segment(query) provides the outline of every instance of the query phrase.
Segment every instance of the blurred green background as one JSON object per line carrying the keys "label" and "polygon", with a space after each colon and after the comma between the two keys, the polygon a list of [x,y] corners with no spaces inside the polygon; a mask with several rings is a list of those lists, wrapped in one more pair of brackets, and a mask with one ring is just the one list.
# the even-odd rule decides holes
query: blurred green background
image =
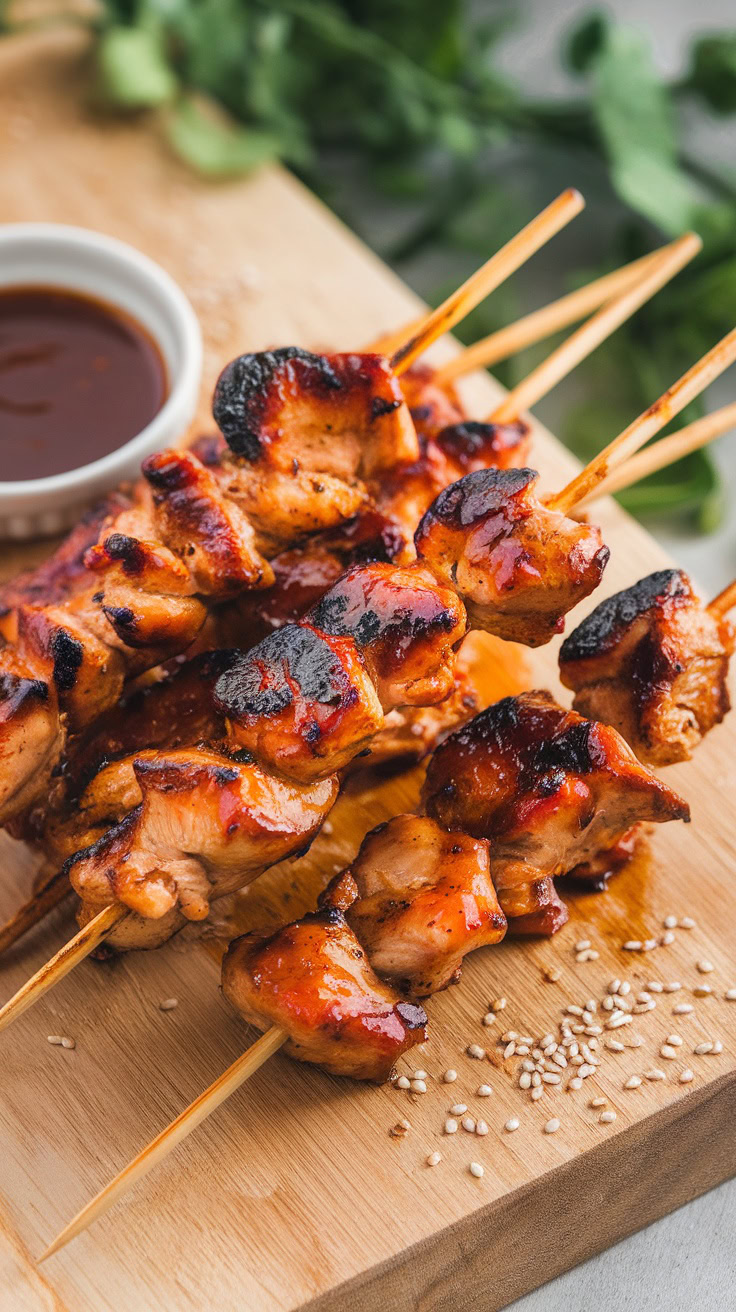
{"label": "blurred green background", "polygon": [[[104,0],[85,20],[96,29],[97,102],[102,112],[141,114],[192,167],[216,179],[279,158],[291,167],[420,293],[435,302],[565,185],[577,185],[589,201],[586,213],[473,315],[459,331],[469,341],[518,315],[694,226],[705,241],[701,255],[537,410],[579,454],[587,458],[717,340],[736,320],[736,26],[724,27],[734,6],[706,0],[701,4],[621,1],[601,10],[575,0],[480,3],[440,0]],[[701,452],[624,494],[624,501],[640,517],[668,517],[680,533],[723,531],[726,445],[717,459]],[[550,348],[547,343],[495,370],[511,384]],[[11,9],[0,0],[4,26],[11,27]],[[733,400],[733,380],[717,400]],[[679,423],[701,413],[694,406]]]}

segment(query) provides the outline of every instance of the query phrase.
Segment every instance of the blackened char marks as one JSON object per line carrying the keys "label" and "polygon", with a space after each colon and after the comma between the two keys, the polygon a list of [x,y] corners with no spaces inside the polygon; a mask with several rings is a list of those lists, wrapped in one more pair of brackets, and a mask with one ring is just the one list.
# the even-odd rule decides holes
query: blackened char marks
{"label": "blackened char marks", "polygon": [[470,420],[447,426],[437,435],[436,443],[445,454],[462,468],[472,470],[475,463],[492,464],[505,453],[513,450],[525,442],[529,434],[528,426],[521,421],[508,424],[498,424]]}
{"label": "blackened char marks", "polygon": [[11,717],[18,712],[24,704],[34,702],[48,702],[49,694],[49,689],[47,684],[41,680],[27,678],[11,673],[1,673],[0,678],[0,718]]}
{"label": "blackened char marks", "polygon": [[336,391],[343,386],[327,357],[314,354],[296,347],[285,347],[273,351],[245,354],[230,362],[222,372],[216,385],[213,402],[213,416],[233,453],[251,462],[257,461],[262,453],[262,426],[265,415],[272,402],[271,389],[279,386],[279,376],[293,369],[294,361],[300,365],[300,382],[318,395]]}
{"label": "blackened char marks", "polygon": [[549,693],[535,692],[530,694],[505,698],[487,708],[460,730],[446,739],[445,748],[449,751],[455,743],[460,750],[491,749],[499,759],[512,757],[532,787],[535,780],[546,780],[545,789],[549,790],[551,779],[563,772],[584,775],[605,767],[605,756],[597,740],[595,723],[578,717],[557,705]]}
{"label": "blackened char marks", "polygon": [[457,622],[457,615],[439,603],[435,594],[426,588],[409,593],[409,599],[403,606],[400,601],[400,590],[381,586],[381,578],[373,588],[365,588],[363,572],[358,570],[347,572],[320,600],[306,616],[317,629],[331,636],[346,636],[352,638],[358,648],[365,648],[382,639],[398,642],[413,641],[431,633],[451,633]]}
{"label": "blackened char marks", "polygon": [[137,539],[123,533],[114,533],[105,539],[104,549],[110,561],[116,561],[121,564],[126,574],[133,575],[142,573],[146,564],[146,553],[144,547]]}
{"label": "blackened char marks", "polygon": [[84,651],[82,643],[73,637],[64,629],[59,629],[54,635],[51,644],[51,652],[53,660],[53,678],[57,688],[61,692],[68,692],[74,687],[84,656]]}
{"label": "blackened char marks", "polygon": [[560,664],[597,656],[615,647],[625,632],[639,617],[666,600],[681,599],[685,601],[692,596],[686,576],[679,570],[660,570],[642,579],[630,587],[602,601],[565,640],[560,651]]}
{"label": "blackened char marks", "polygon": [[271,634],[249,652],[238,659],[218,680],[215,686],[215,701],[222,711],[236,720],[249,716],[274,716],[293,703],[296,694],[307,701],[329,705],[340,701],[342,693],[341,675],[342,671],[338,658],[322,637],[310,628],[289,624]]}
{"label": "blackened char marks", "polygon": [[438,521],[452,527],[465,528],[489,516],[503,511],[507,507],[509,500],[516,497],[539,478],[536,471],[526,468],[505,470],[493,468],[472,472],[442,491],[429,508],[419,525],[416,536],[418,542],[431,527],[431,523]]}

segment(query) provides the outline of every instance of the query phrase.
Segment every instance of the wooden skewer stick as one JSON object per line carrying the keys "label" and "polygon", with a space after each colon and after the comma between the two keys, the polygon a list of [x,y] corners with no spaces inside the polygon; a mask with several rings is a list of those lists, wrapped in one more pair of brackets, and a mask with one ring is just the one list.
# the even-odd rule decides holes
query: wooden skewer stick
{"label": "wooden skewer stick", "polygon": [[4,953],[35,925],[39,923],[48,913],[72,892],[68,877],[63,871],[59,871],[44,885],[35,891],[31,896],[0,929],[0,954]]}
{"label": "wooden skewer stick", "polygon": [[732,403],[709,414],[662,439],[633,456],[600,483],[586,496],[577,501],[576,508],[580,508],[591,500],[607,495],[612,495],[630,486],[651,474],[698,450],[736,426],[736,403]]}
{"label": "wooden skewer stick", "polygon": [[6,1028],[19,1016],[49,991],[80,962],[92,952],[124,917],[129,914],[127,909],[119,904],[114,904],[103,909],[36,972],[0,1010],[0,1031]]}
{"label": "wooden skewer stick", "polygon": [[708,605],[706,609],[714,618],[720,618],[726,615],[732,608],[736,607],[736,580],[734,580],[713,599]]}
{"label": "wooden skewer stick", "polygon": [[391,358],[391,366],[397,374],[401,374],[445,332],[449,331],[492,291],[522,265],[543,245],[583,209],[585,203],[582,197],[575,189],[567,189],[498,251],[458,289],[423,320],[421,326],[410,333],[396,349]]}
{"label": "wooden skewer stick", "polygon": [[488,368],[578,322],[636,281],[668,247],[663,247],[592,281],[489,335],[465,349],[435,371],[434,381],[441,385],[449,383],[475,369]]}
{"label": "wooden skewer stick", "polygon": [[688,404],[693,400],[736,359],[736,328],[734,328],[611,442],[558,493],[548,498],[546,503],[549,508],[566,513],[591,494],[613,469],[617,469]]}
{"label": "wooden skewer stick", "polygon": [[161,1162],[213,1112],[269,1059],[288,1040],[288,1034],[277,1025],[267,1031],[196,1099],[79,1212],[57,1237],[39,1259],[40,1263],[58,1251],[107,1211],[120,1196]]}
{"label": "wooden skewer stick", "polygon": [[633,286],[628,286],[616,297],[610,300],[569,337],[509,393],[489,417],[489,422],[507,422],[518,418],[519,414],[530,408],[551,390],[637,310],[679,272],[702,248],[702,241],[695,233],[688,233],[663,249]]}

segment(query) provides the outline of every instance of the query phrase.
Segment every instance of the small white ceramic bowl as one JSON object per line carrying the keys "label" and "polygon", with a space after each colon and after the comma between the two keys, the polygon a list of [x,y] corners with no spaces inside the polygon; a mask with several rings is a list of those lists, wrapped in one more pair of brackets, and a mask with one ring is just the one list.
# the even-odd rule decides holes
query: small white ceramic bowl
{"label": "small white ceramic bowl", "polygon": [[118,307],[140,323],[159,345],[168,373],[168,396],[159,412],[141,432],[116,450],[91,463],[65,473],[32,480],[0,482],[0,538],[22,539],[54,534],[71,526],[89,503],[120,481],[137,477],[142,459],[180,439],[196,410],[202,370],[202,336],[197,318],[183,291],[161,267],[129,245],[88,229],[45,223],[0,225],[0,288],[37,285],[79,292]]}

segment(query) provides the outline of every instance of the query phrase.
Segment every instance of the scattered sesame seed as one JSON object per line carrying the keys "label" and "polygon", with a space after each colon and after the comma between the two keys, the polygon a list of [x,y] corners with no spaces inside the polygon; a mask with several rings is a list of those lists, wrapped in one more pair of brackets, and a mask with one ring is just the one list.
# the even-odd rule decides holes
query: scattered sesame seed
{"label": "scattered sesame seed", "polygon": [[678,1047],[682,1045],[683,1041],[682,1037],[677,1034],[672,1034],[667,1037],[666,1041],[670,1046]]}
{"label": "scattered sesame seed", "polygon": [[560,1127],[560,1121],[556,1118],[552,1118],[546,1122],[543,1128],[545,1134],[552,1134],[557,1132]]}
{"label": "scattered sesame seed", "polygon": [[407,1119],[402,1119],[389,1129],[389,1135],[392,1137],[405,1137],[412,1127],[410,1123]]}
{"label": "scattered sesame seed", "polygon": [[582,1017],[584,1009],[574,1004],[568,1004],[566,1008],[566,1012],[571,1015]]}
{"label": "scattered sesame seed", "polygon": [[470,1116],[464,1116],[461,1122],[462,1129],[469,1133],[475,1133],[476,1127],[476,1119]]}
{"label": "scattered sesame seed", "polygon": [[679,919],[679,927],[683,929],[690,930],[696,928],[696,922],[692,917],[686,916]]}
{"label": "scattered sesame seed", "polygon": [[444,1133],[449,1135],[457,1133],[458,1127],[458,1123],[456,1119],[449,1117],[444,1121]]}
{"label": "scattered sesame seed", "polygon": [[580,1078],[576,1076],[570,1080],[568,1088],[577,1090],[581,1088],[583,1082]]}
{"label": "scattered sesame seed", "polygon": [[641,946],[643,951],[647,952],[653,950],[658,946],[658,942],[656,938],[648,938],[642,942]]}
{"label": "scattered sesame seed", "polygon": [[507,1120],[504,1127],[505,1130],[510,1133],[517,1130],[520,1126],[520,1122],[518,1118],[512,1117]]}
{"label": "scattered sesame seed", "polygon": [[489,1131],[489,1127],[485,1121],[480,1118],[476,1123],[475,1134],[482,1137],[487,1135]]}
{"label": "scattered sesame seed", "polygon": [[665,1072],[658,1068],[653,1068],[645,1073],[645,1079],[652,1081],[662,1081],[666,1079]]}
{"label": "scattered sesame seed", "polygon": [[457,1103],[450,1107],[449,1111],[452,1116],[463,1116],[468,1110],[467,1104],[462,1103]]}
{"label": "scattered sesame seed", "polygon": [[692,991],[694,996],[700,998],[712,995],[713,991],[712,987],[706,984],[702,984],[694,987]]}
{"label": "scattered sesame seed", "polygon": [[396,1083],[397,1087],[403,1090],[409,1089],[411,1086],[411,1081],[407,1077],[402,1075],[397,1079]]}
{"label": "scattered sesame seed", "polygon": [[598,1119],[600,1123],[606,1124],[613,1123],[617,1118],[617,1113],[613,1110],[606,1110],[601,1113]]}
{"label": "scattered sesame seed", "polygon": [[727,990],[724,995],[725,1000],[730,1001],[736,1001],[736,987],[732,987]]}
{"label": "scattered sesame seed", "polygon": [[670,930],[669,930],[662,934],[660,942],[664,946],[669,946],[675,942],[675,934]]}
{"label": "scattered sesame seed", "polygon": [[432,1152],[426,1159],[426,1165],[429,1167],[433,1167],[437,1166],[442,1159],[440,1152]]}
{"label": "scattered sesame seed", "polygon": [[584,951],[588,949],[592,946],[590,939],[580,939],[575,945],[575,951],[578,952]]}
{"label": "scattered sesame seed", "polygon": [[327,820],[322,823],[322,833],[326,836],[330,836],[333,832],[333,825],[331,821]]}
{"label": "scattered sesame seed", "polygon": [[159,1010],[166,1012],[175,1009],[178,1005],[178,998],[173,997],[162,1000],[159,1004]]}
{"label": "scattered sesame seed", "polygon": [[484,1175],[484,1168],[480,1163],[472,1162],[469,1165],[470,1174],[476,1178],[482,1178]]}
{"label": "scattered sesame seed", "polygon": [[516,1046],[514,1042],[510,1041],[504,1049],[503,1054],[503,1059],[505,1060],[513,1056],[516,1050]]}
{"label": "scattered sesame seed", "polygon": [[531,1087],[531,1075],[527,1070],[521,1073],[519,1080],[519,1084],[522,1089],[526,1090]]}
{"label": "scattered sesame seed", "polygon": [[486,1084],[481,1084],[478,1088],[476,1092],[478,1097],[488,1097],[492,1095],[492,1087]]}
{"label": "scattered sesame seed", "polygon": [[662,993],[664,988],[663,984],[658,981],[649,981],[646,986],[647,990],[651,993]]}
{"label": "scattered sesame seed", "polygon": [[491,1002],[490,1009],[494,1012],[501,1012],[507,1005],[507,1000],[505,997],[501,997]]}
{"label": "scattered sesame seed", "polygon": [[622,949],[628,951],[642,951],[642,941],[638,940],[627,940],[622,945]]}
{"label": "scattered sesame seed", "polygon": [[607,1103],[607,1098],[600,1096],[602,1097],[596,1097],[590,1100],[589,1105],[592,1109],[593,1108],[605,1107]]}
{"label": "scattered sesame seed", "polygon": [[554,984],[560,980],[562,973],[561,969],[555,966],[546,968],[543,972],[543,976],[546,981]]}
{"label": "scattered sesame seed", "polygon": [[422,1069],[419,1069],[414,1071],[412,1079],[417,1080],[425,1080],[429,1077],[426,1071]]}
{"label": "scattered sesame seed", "polygon": [[620,979],[616,978],[609,983],[607,991],[609,995],[616,995],[619,991],[622,982]]}
{"label": "scattered sesame seed", "polygon": [[443,1077],[443,1083],[451,1083],[457,1081],[457,1071],[451,1068],[445,1071]]}
{"label": "scattered sesame seed", "polygon": [[[723,1043],[719,1040],[715,1040],[713,1044],[711,1051],[712,1054],[715,1055],[722,1053],[723,1049]],[[64,1046],[69,1046],[65,1041]],[[73,1041],[70,1041],[72,1046],[73,1046]]]}
{"label": "scattered sesame seed", "polygon": [[530,1094],[532,1101],[537,1101],[543,1097],[544,1093],[544,1087],[541,1085],[532,1089]]}
{"label": "scattered sesame seed", "polygon": [[497,1018],[496,1013],[489,1011],[483,1016],[482,1021],[484,1026],[488,1027],[494,1024]]}
{"label": "scattered sesame seed", "polygon": [[75,1049],[76,1044],[74,1039],[65,1036],[49,1035],[46,1040],[53,1046],[60,1046],[66,1049]]}
{"label": "scattered sesame seed", "polygon": [[705,959],[701,959],[696,964],[696,968],[700,973],[705,974],[713,972],[715,968],[709,960]]}
{"label": "scattered sesame seed", "polygon": [[532,1086],[536,1088],[540,1086],[542,1081],[542,1077],[540,1072],[535,1070],[532,1074],[531,1080]]}
{"label": "scattered sesame seed", "polygon": [[686,1015],[692,1013],[694,1009],[693,1005],[688,1003],[678,1003],[673,1009],[673,1015]]}
{"label": "scattered sesame seed", "polygon": [[665,984],[664,987],[664,992],[669,993],[673,993],[682,990],[682,984],[678,981],[672,981]]}
{"label": "scattered sesame seed", "polygon": [[427,1091],[427,1083],[422,1079],[413,1079],[411,1082],[411,1091],[418,1094],[425,1094]]}
{"label": "scattered sesame seed", "polygon": [[630,993],[631,987],[630,983],[627,981],[622,981],[619,987],[618,992],[621,997],[625,997]]}
{"label": "scattered sesame seed", "polygon": [[685,1068],[681,1073],[679,1077],[679,1082],[684,1083],[688,1083],[693,1081],[694,1077],[694,1072],[689,1068]]}
{"label": "scattered sesame seed", "polygon": [[576,954],[576,962],[580,964],[598,960],[600,955],[597,950],[590,948]]}
{"label": "scattered sesame seed", "polygon": [[583,1063],[579,1068],[579,1075],[583,1080],[595,1072],[595,1066],[589,1063]]}
{"label": "scattered sesame seed", "polygon": [[542,1081],[546,1084],[556,1085],[561,1083],[561,1075],[556,1073],[545,1071],[542,1075]]}
{"label": "scattered sesame seed", "polygon": [[677,927],[677,917],[670,914],[665,917],[663,921],[663,927],[667,930],[673,929]]}
{"label": "scattered sesame seed", "polygon": [[606,1048],[616,1052],[621,1052],[625,1050],[625,1045],[618,1040],[611,1038],[606,1040]]}
{"label": "scattered sesame seed", "polygon": [[486,1050],[478,1044],[471,1044],[467,1046],[466,1051],[467,1055],[476,1060],[483,1060],[486,1056]]}
{"label": "scattered sesame seed", "polygon": [[530,1052],[530,1048],[528,1044],[516,1044],[516,1051],[517,1055],[523,1056],[527,1056]]}
{"label": "scattered sesame seed", "polygon": [[501,1038],[501,1042],[505,1043],[509,1041],[516,1041],[519,1037],[518,1032],[511,1030],[509,1030],[502,1033],[500,1037]]}
{"label": "scattered sesame seed", "polygon": [[642,1083],[641,1077],[637,1075],[632,1075],[624,1084],[624,1089],[631,1089],[638,1088]]}
{"label": "scattered sesame seed", "polygon": [[660,1048],[660,1056],[669,1060],[673,1060],[677,1058],[677,1049],[668,1044],[663,1044]]}

